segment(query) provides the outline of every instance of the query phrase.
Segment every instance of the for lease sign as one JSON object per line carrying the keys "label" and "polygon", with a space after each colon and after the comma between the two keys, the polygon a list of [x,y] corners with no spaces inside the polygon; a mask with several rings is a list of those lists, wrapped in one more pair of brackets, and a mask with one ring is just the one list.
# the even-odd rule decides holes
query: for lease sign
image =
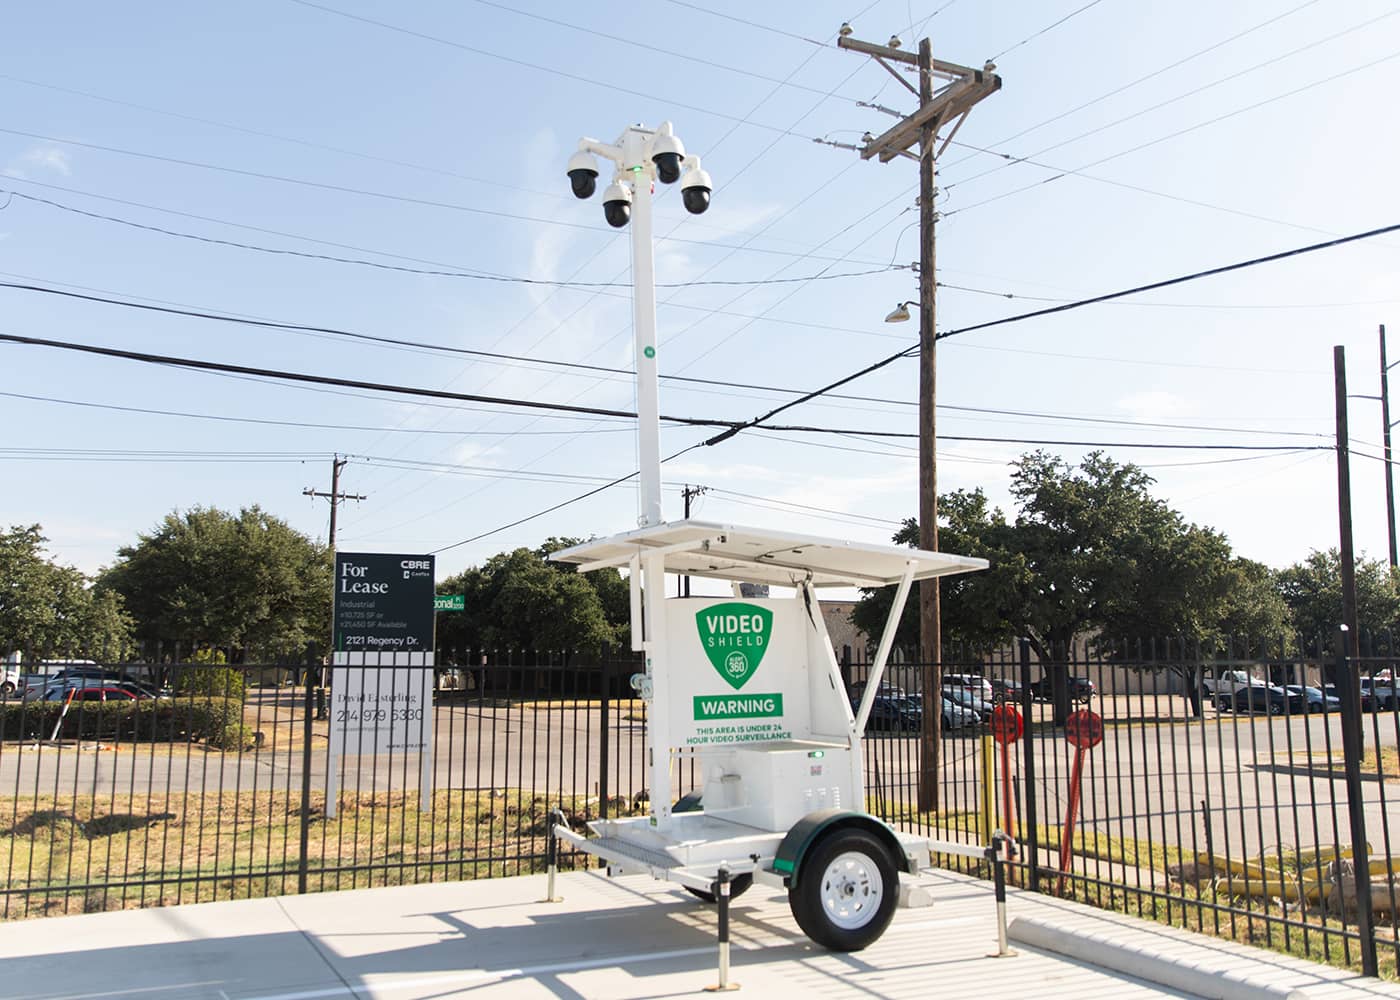
{"label": "for lease sign", "polygon": [[433,650],[434,606],[434,557],[430,555],[394,555],[378,553],[336,553],[334,608],[335,652],[423,652]]}

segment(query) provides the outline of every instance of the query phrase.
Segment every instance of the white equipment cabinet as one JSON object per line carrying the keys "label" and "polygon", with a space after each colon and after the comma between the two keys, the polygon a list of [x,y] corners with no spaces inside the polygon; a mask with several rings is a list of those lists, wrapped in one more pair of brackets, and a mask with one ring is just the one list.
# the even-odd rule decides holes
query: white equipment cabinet
{"label": "white equipment cabinet", "polygon": [[[690,520],[652,525],[557,552],[551,557],[585,571],[614,567],[629,569],[634,647],[645,653],[645,670],[632,677],[632,686],[647,703],[650,807],[646,816],[594,821],[588,833],[557,824],[554,836],[606,861],[611,874],[642,872],[683,885],[705,900],[741,893],[756,880],[787,889],[793,914],[808,937],[830,949],[848,951],[864,947],[884,932],[898,903],[914,900],[900,879],[930,864],[930,841],[895,830],[867,813],[860,741],[889,655],[895,626],[915,581],[986,568],[984,559]],[[817,601],[818,587],[895,586],[895,599],[859,705],[851,705]],[[667,573],[731,582],[735,596],[666,598]],[[793,589],[790,598],[738,597],[740,581]],[[692,773],[698,788],[678,787],[679,775]]]}

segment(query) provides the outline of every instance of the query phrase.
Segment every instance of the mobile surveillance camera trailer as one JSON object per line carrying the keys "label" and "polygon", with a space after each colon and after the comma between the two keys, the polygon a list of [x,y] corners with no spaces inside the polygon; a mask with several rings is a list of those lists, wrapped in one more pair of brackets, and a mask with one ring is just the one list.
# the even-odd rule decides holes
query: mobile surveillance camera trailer
{"label": "mobile surveillance camera trailer", "polygon": [[[655,307],[651,239],[652,178],[681,182],[688,210],[698,213],[708,207],[712,181],[665,123],[654,131],[633,125],[612,146],[584,138],[567,168],[574,193],[584,199],[596,191],[597,156],[613,161],[618,170],[603,199],[609,224],[632,225],[640,474],[638,528],[555,552],[550,558],[588,570],[628,568],[633,649],[644,654],[645,670],[632,677],[632,687],[648,705],[649,810],[646,816],[593,820],[587,832],[574,830],[561,818],[551,826],[551,876],[561,843],[605,860],[609,875],[642,873],[680,885],[720,908],[720,988],[728,987],[728,903],[756,882],[786,890],[798,926],[816,943],[838,952],[862,949],[883,934],[897,906],[932,902],[912,879],[938,852],[990,861],[998,876],[1013,847],[1001,832],[990,845],[955,844],[897,831],[866,812],[862,743],[909,591],[916,581],[985,569],[984,559],[694,520],[666,523],[662,514],[657,408]],[[895,587],[894,600],[858,706],[851,704],[817,601],[818,587]],[[667,597],[667,573],[728,581],[732,597]],[[741,582],[792,588],[792,597],[743,599]],[[679,789],[676,777],[687,773],[699,776],[699,789]],[[1005,952],[1003,924],[998,951]]]}

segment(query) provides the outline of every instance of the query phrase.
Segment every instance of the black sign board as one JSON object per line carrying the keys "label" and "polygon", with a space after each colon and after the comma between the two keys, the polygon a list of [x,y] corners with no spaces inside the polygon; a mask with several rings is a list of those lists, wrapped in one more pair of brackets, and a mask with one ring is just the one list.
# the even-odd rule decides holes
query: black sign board
{"label": "black sign board", "polygon": [[434,609],[435,577],[433,556],[348,553],[337,552],[335,564],[334,631],[336,652],[431,652],[434,647]]}

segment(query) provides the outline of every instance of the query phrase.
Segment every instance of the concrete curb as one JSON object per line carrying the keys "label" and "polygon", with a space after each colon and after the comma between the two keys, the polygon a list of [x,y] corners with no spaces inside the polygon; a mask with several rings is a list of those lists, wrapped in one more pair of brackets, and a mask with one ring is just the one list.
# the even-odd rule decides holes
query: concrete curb
{"label": "concrete curb", "polygon": [[[1159,950],[1099,933],[1070,929],[1037,918],[1017,917],[1009,925],[1008,938],[1019,943],[1141,979],[1186,993],[1215,1000],[1307,1000],[1314,995],[1296,986],[1275,984],[1238,972],[1238,960],[1232,964],[1226,955],[1211,963],[1198,963],[1170,956],[1165,949]],[[1162,937],[1162,944],[1175,943]]]}

